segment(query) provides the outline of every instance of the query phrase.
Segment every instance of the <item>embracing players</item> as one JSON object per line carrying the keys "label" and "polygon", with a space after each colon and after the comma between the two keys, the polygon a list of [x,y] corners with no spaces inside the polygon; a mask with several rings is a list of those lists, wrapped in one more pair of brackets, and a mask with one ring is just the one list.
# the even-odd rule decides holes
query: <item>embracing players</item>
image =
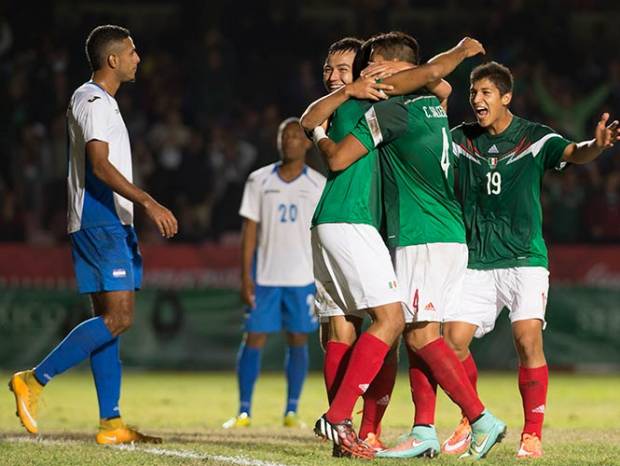
{"label": "embracing players", "polygon": [[[362,162],[370,163],[381,158],[382,168],[390,171],[389,177],[384,171],[383,182],[391,185],[385,187],[388,237],[397,248],[396,257],[400,283],[406,285],[405,295],[400,296],[409,307],[416,308],[418,293],[412,287],[412,278],[419,273],[428,275],[426,283],[432,282],[432,270],[427,256],[457,260],[452,249],[444,254],[440,246],[435,253],[419,251],[418,244],[427,251],[429,242],[444,243],[442,222],[449,226],[447,235],[459,236],[445,241],[459,247],[464,256],[461,269],[464,274],[466,262],[465,237],[457,206],[453,206],[454,197],[449,182],[449,153],[451,145],[445,115],[435,95],[423,94],[393,99],[370,106],[352,131],[337,143],[327,137],[321,127],[314,128],[314,138],[327,160],[331,170],[342,176]],[[397,338],[391,306],[386,306],[382,313],[374,313],[379,317],[355,345],[345,376],[328,412],[316,423],[315,432],[342,446],[356,456],[364,456],[363,445],[359,444],[348,419],[355,401],[372,380],[391,344]],[[438,321],[430,325],[408,325],[407,343],[430,368],[433,375],[473,421],[475,438],[468,455],[480,459],[504,435],[505,425],[486,411],[476,395],[455,355],[440,338]],[[336,300],[338,294],[348,297],[341,289],[381,290],[382,277],[376,265],[381,263],[379,255],[373,256],[373,273],[360,273],[368,255],[371,230],[362,231],[359,227],[349,242],[345,243],[346,232],[341,231],[337,241],[320,225],[312,233],[328,271],[335,270],[340,273],[315,273],[317,280],[334,283],[336,290],[330,293]],[[418,61],[418,48],[414,39],[401,33],[390,33],[371,39],[370,57],[379,60],[404,60],[414,64]],[[451,63],[450,71],[465,58],[481,52],[482,48],[477,42],[467,39],[438,59],[459,58]],[[434,290],[441,310],[451,304],[450,293],[442,292],[440,282],[427,285],[429,299]],[[414,184],[419,179],[411,179],[412,169],[424,172],[413,178],[431,177],[430,181],[420,189]],[[402,82],[431,66],[426,65],[399,74]],[[360,244],[359,249],[340,257],[352,242]],[[388,319],[390,332],[381,327],[381,316]],[[396,75],[385,84],[400,83]],[[404,213],[412,211],[421,213],[414,218]],[[445,212],[431,219],[429,212]],[[356,309],[351,304],[343,308]],[[443,262],[443,270],[450,268]]]}

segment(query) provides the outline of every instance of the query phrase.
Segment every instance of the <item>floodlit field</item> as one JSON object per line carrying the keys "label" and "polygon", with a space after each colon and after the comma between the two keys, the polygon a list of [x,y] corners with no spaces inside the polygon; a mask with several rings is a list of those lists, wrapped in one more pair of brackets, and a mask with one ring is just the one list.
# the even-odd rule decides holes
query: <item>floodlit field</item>
{"label": "floodlit field", "polygon": [[[314,437],[310,429],[290,430],[280,426],[284,400],[284,380],[280,374],[263,374],[257,385],[252,427],[241,431],[224,431],[218,426],[236,412],[236,383],[232,373],[148,373],[130,372],[124,375],[122,409],[125,419],[148,433],[160,434],[165,438],[162,445],[117,448],[97,446],[94,442],[97,424],[96,396],[90,373],[73,371],[54,380],[46,390],[39,423],[42,434],[38,438],[27,435],[15,417],[12,394],[6,389],[0,397],[0,465],[41,465],[64,464],[87,465],[215,464],[230,465],[312,465],[349,464],[352,460],[330,458],[331,448]],[[620,377],[552,374],[544,436],[545,457],[536,465],[620,465]],[[480,378],[480,390],[486,405],[509,424],[509,434],[503,443],[493,449],[484,463],[490,465],[524,464],[514,459],[521,425],[521,406],[514,374],[482,374]],[[406,374],[401,374],[385,419],[384,441],[390,442],[410,427],[412,411]],[[315,374],[309,378],[303,394],[300,413],[309,426],[326,408],[322,376]],[[442,395],[440,399],[437,426],[442,439],[459,420],[458,410]],[[432,461],[434,465],[461,464],[456,459],[442,456]],[[390,465],[414,463],[419,460],[377,460],[381,464]],[[9,374],[4,373],[1,380],[8,380]]]}

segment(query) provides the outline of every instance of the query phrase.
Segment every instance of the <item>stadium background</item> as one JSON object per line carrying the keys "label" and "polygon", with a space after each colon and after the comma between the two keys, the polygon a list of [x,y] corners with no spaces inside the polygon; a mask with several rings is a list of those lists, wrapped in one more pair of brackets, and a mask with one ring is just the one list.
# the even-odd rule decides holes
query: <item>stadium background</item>
{"label": "stadium background", "polygon": [[[0,325],[0,369],[21,369],[39,358],[75,324],[88,314],[88,302],[75,293],[65,227],[66,134],[64,114],[70,93],[89,76],[83,49],[84,38],[95,25],[111,22],[129,26],[142,58],[136,84],[123,86],[117,97],[131,137],[137,182],[174,211],[180,221],[180,234],[171,243],[163,243],[156,231],[140,216],[136,220],[146,264],[146,289],[138,294],[137,322],[124,339],[122,355],[125,367],[200,369],[233,369],[243,311],[237,292],[239,269],[239,206],[244,179],[252,169],[276,160],[275,131],[282,118],[300,114],[309,102],[322,95],[321,65],[328,44],[348,34],[364,38],[377,32],[399,28],[418,37],[425,60],[470,34],[486,45],[488,56],[511,67],[517,79],[512,111],[528,119],[544,122],[575,140],[589,138],[598,116],[604,109],[620,117],[620,61],[618,53],[620,10],[614,1],[576,1],[553,2],[454,0],[332,2],[275,0],[263,2],[38,2],[36,14],[19,1],[0,4]],[[544,186],[545,228],[550,248],[552,285],[549,300],[546,346],[551,368],[617,371],[620,367],[620,174],[620,151],[617,147],[592,164],[547,177]],[[475,351],[481,367],[509,369],[517,365],[505,317],[496,332],[478,344]],[[452,125],[471,118],[467,100],[468,73],[479,61],[472,60],[448,78],[454,88],[449,113]],[[282,364],[281,339],[274,337],[267,348],[264,367],[277,370]],[[320,351],[315,343],[312,358],[314,369],[321,367]],[[309,163],[322,170],[320,158],[313,152]]]}

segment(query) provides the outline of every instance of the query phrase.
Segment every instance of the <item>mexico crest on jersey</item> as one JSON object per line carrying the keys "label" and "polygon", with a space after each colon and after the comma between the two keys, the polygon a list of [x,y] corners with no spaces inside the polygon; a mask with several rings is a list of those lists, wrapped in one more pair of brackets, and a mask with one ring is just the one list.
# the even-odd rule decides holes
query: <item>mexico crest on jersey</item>
{"label": "mexico crest on jersey", "polygon": [[488,160],[488,162],[490,166],[492,169],[496,168],[498,160],[498,158],[496,157],[489,157]]}

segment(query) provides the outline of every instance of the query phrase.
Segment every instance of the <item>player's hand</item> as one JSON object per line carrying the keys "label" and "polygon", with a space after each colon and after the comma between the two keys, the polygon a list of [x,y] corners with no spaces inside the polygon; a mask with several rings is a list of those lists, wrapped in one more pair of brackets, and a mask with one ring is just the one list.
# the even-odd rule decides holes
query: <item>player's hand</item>
{"label": "player's hand", "polygon": [[611,115],[605,111],[602,115],[596,127],[595,134],[595,141],[596,145],[601,151],[613,147],[614,143],[620,140],[619,121],[615,119],[611,124],[606,125]]}
{"label": "player's hand", "polygon": [[169,239],[176,235],[178,231],[178,223],[175,217],[170,210],[166,208],[153,199],[144,205],[145,211],[148,216],[156,225],[162,236]]}
{"label": "player's hand", "polygon": [[377,83],[374,78],[360,78],[355,81],[345,86],[345,91],[348,96],[353,98],[377,101],[387,99],[388,97],[384,91],[388,90],[393,90],[393,86],[381,83]]}
{"label": "player's hand", "polygon": [[360,76],[364,78],[384,79],[392,75],[405,70],[410,69],[414,66],[410,63],[402,61],[387,61],[389,62],[375,63],[370,63],[365,69],[361,71]]}
{"label": "player's hand", "polygon": [[254,284],[251,278],[242,278],[241,290],[240,292],[242,301],[252,309],[255,307],[255,299]]}
{"label": "player's hand", "polygon": [[481,43],[477,40],[469,37],[465,37],[458,43],[457,48],[461,49],[465,52],[466,58],[470,58],[479,54],[485,54],[486,52],[484,48]]}

